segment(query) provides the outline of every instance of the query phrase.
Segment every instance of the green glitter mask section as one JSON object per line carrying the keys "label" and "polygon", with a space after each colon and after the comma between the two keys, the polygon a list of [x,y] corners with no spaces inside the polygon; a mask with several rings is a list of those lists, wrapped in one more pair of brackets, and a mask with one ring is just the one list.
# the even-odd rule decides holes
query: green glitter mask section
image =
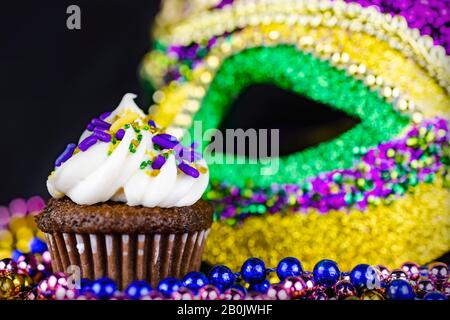
{"label": "green glitter mask section", "polygon": [[[376,93],[371,91],[360,81],[349,76],[342,70],[338,70],[328,63],[288,45],[280,45],[273,47],[261,47],[248,49],[226,59],[216,74],[202,102],[200,109],[194,117],[194,121],[202,121],[203,132],[209,129],[218,128],[232,103],[244,88],[251,84],[269,83],[305,96],[356,117],[360,119],[361,123],[334,139],[291,155],[280,157],[278,171],[272,175],[261,175],[261,169],[269,167],[268,163],[250,164],[248,160],[243,164],[229,164],[235,156],[231,155],[222,155],[229,160],[221,164],[209,163],[211,179],[215,179],[242,187],[248,181],[252,181],[256,186],[266,187],[274,183],[298,183],[305,178],[315,176],[321,172],[351,167],[358,156],[358,152],[393,138],[410,122],[408,118],[395,111],[392,106]],[[272,112],[285,112],[280,108],[276,108]],[[203,151],[209,142],[203,142]],[[195,133],[191,127],[191,136]]]}

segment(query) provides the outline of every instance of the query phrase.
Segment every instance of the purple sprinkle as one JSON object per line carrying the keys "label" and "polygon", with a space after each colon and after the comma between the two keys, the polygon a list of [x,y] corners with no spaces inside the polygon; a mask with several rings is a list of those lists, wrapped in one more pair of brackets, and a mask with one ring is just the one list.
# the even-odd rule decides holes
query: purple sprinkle
{"label": "purple sprinkle", "polygon": [[171,135],[167,134],[159,134],[154,136],[153,136],[152,140],[154,144],[155,144],[162,148],[163,149],[171,149],[175,147],[179,143],[175,137]]}
{"label": "purple sprinkle", "polygon": [[158,170],[165,164],[166,160],[166,158],[164,156],[160,155],[158,155],[154,161],[151,166],[153,169]]}
{"label": "purple sprinkle", "polygon": [[116,133],[115,137],[116,137],[117,140],[122,140],[125,134],[125,130],[123,129],[119,129]]}
{"label": "purple sprinkle", "polygon": [[106,112],[102,114],[101,114],[99,118],[102,120],[104,120],[110,116],[112,112]]}
{"label": "purple sprinkle", "polygon": [[84,152],[86,151],[92,146],[97,143],[98,139],[98,138],[93,135],[91,135],[83,140],[78,146],[79,149]]}
{"label": "purple sprinkle", "polygon": [[93,124],[89,123],[87,126],[87,130],[91,132],[94,130],[95,126]]}
{"label": "purple sprinkle", "polygon": [[156,123],[152,120],[150,120],[149,119],[148,124],[153,127],[157,127]]}
{"label": "purple sprinkle", "polygon": [[66,149],[63,152],[57,159],[55,162],[55,166],[58,167],[60,166],[69,159],[71,158],[76,147],[76,145],[72,143],[72,144],[67,145]]}
{"label": "purple sprinkle", "polygon": [[95,129],[94,132],[94,136],[98,138],[98,140],[105,142],[109,142],[111,141],[111,137],[110,134],[107,133],[97,129]]}
{"label": "purple sprinkle", "polygon": [[188,175],[194,178],[198,178],[199,176],[199,171],[191,166],[185,163],[186,162],[181,162],[178,166],[179,169],[187,175]]}
{"label": "purple sprinkle", "polygon": [[91,123],[93,126],[108,130],[110,129],[111,126],[112,125],[102,120],[95,118],[91,121]]}

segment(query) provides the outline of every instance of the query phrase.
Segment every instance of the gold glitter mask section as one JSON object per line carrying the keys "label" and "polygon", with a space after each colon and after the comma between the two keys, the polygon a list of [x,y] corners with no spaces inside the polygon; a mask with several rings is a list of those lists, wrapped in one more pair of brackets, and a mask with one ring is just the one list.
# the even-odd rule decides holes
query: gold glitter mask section
{"label": "gold glitter mask section", "polygon": [[326,258],[336,260],[342,269],[351,269],[356,261],[372,264],[383,264],[389,267],[397,266],[406,261],[416,261],[420,263],[426,263],[448,251],[450,246],[450,190],[443,188],[441,178],[432,184],[421,184],[405,197],[394,202],[390,205],[382,205],[370,208],[365,212],[354,210],[348,213],[341,211],[331,211],[325,215],[312,211],[307,214],[293,213],[267,215],[251,218],[239,227],[231,227],[222,222],[214,223],[209,237],[204,259],[213,264],[226,264],[232,268],[237,268],[249,257],[254,256],[262,259],[269,265],[276,265],[278,260],[286,256],[295,256],[301,260],[306,269],[311,269],[317,261]]}

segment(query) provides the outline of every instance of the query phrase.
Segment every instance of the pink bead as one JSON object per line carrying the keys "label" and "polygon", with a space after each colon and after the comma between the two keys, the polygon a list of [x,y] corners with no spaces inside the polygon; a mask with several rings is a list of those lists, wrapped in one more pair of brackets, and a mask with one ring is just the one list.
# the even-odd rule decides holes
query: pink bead
{"label": "pink bead", "polygon": [[300,277],[292,277],[294,276],[286,278],[282,283],[279,284],[286,289],[292,299],[298,299],[302,297],[305,294],[307,290],[307,286],[303,279]]}
{"label": "pink bead", "polygon": [[407,274],[401,269],[393,269],[388,278],[388,282],[398,279],[408,280]]}
{"label": "pink bead", "polygon": [[441,291],[449,298],[450,298],[450,283],[448,282],[446,282],[443,286]]}
{"label": "pink bead", "polygon": [[28,274],[32,272],[30,271],[36,270],[39,263],[35,255],[31,254],[25,254],[27,255],[22,255],[18,258],[17,263],[17,267],[18,265],[19,272]]}
{"label": "pink bead", "polygon": [[61,300],[66,299],[70,299],[73,293],[71,290],[75,288],[70,288],[67,280],[67,276],[64,274],[59,272],[49,276],[49,277],[40,281],[37,287],[38,293],[40,299],[56,299]]}
{"label": "pink bead", "polygon": [[382,280],[387,280],[390,275],[391,272],[390,271],[388,268],[382,265],[378,265],[377,267],[381,273]]}
{"label": "pink bead", "polygon": [[171,294],[171,299],[174,300],[194,300],[194,295],[191,290],[187,289],[189,288],[181,287],[180,289],[176,291]]}
{"label": "pink bead", "polygon": [[316,282],[312,274],[308,274],[308,275],[305,274],[300,277],[302,278],[306,285],[307,290],[313,290],[316,286]]}
{"label": "pink bead", "polygon": [[406,274],[410,280],[417,281],[420,277],[420,266],[415,263],[409,262],[405,262],[401,267],[401,268]]}
{"label": "pink bead", "polygon": [[349,281],[345,280],[340,280],[342,281],[337,282],[334,287],[335,293],[337,299],[342,300],[352,296],[356,296],[356,291],[354,287]]}
{"label": "pink bead", "polygon": [[291,296],[289,290],[284,287],[284,285],[280,284],[274,284],[269,288],[266,294],[267,297],[272,300],[290,300]]}
{"label": "pink bead", "polygon": [[27,214],[27,205],[25,200],[21,198],[17,198],[13,200],[12,200],[9,205],[9,209],[11,213],[11,215],[15,215],[24,216]]}
{"label": "pink bead", "polygon": [[156,290],[152,290],[150,293],[141,297],[140,300],[163,300],[163,296]]}
{"label": "pink bead", "polygon": [[307,296],[308,300],[329,300],[328,295],[322,290],[316,290],[312,292]]}
{"label": "pink bead", "polygon": [[51,255],[49,251],[44,251],[46,252],[42,253],[41,258],[42,256],[42,260],[44,264],[50,264],[51,262]]}
{"label": "pink bead", "polygon": [[242,300],[245,298],[245,294],[242,291],[235,288],[230,288],[226,290],[223,295],[223,300]]}
{"label": "pink bead", "polygon": [[4,206],[0,206],[0,227],[6,226],[9,222],[10,218],[10,213],[8,208]]}
{"label": "pink bead", "polygon": [[418,281],[416,287],[416,292],[419,298],[422,298],[426,293],[430,292],[435,291],[436,288],[433,282],[429,279],[422,279]]}
{"label": "pink bead", "polygon": [[28,213],[33,214],[39,213],[45,206],[45,202],[42,197],[38,196],[34,196],[27,200],[27,207]]}
{"label": "pink bead", "polygon": [[265,300],[266,298],[266,296],[265,295],[258,292],[250,292],[246,295],[245,300]]}
{"label": "pink bead", "polygon": [[18,268],[16,262],[11,259],[7,258],[3,258],[5,259],[0,260],[0,276],[7,276],[15,274],[18,270]]}
{"label": "pink bead", "polygon": [[446,264],[444,263],[438,262],[434,262],[436,263],[432,263],[429,267],[429,277],[434,280],[443,280],[448,278],[448,269]]}
{"label": "pink bead", "polygon": [[199,289],[198,294],[200,300],[219,300],[220,296],[220,292],[219,291],[215,286],[210,285],[206,285]]}

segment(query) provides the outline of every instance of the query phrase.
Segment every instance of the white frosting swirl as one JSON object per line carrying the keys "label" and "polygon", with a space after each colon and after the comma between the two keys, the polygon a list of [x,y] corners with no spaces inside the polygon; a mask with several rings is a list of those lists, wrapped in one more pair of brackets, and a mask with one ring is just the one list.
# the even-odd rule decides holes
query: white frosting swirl
{"label": "white frosting swirl", "polygon": [[[150,160],[162,152],[155,150],[152,140],[153,134],[149,131],[141,130],[142,138],[134,153],[129,152],[130,143],[138,137],[132,126],[125,130],[125,135],[109,156],[111,143],[99,141],[84,152],[77,152],[54,171],[50,176],[47,182],[48,192],[55,198],[61,198],[67,196],[76,203],[82,205],[90,205],[111,200],[125,203],[131,206],[160,207],[178,207],[191,205],[200,199],[208,184],[209,176],[206,162],[202,159],[194,162],[194,166],[204,168],[196,179],[178,170],[175,155],[171,153],[157,175],[150,166],[143,170],[140,165],[145,161]],[[134,121],[142,126],[145,115],[134,102],[135,94],[126,94],[117,108],[104,121],[111,123],[127,113],[135,113],[140,116]],[[85,131],[80,138],[80,142],[93,133]]]}

